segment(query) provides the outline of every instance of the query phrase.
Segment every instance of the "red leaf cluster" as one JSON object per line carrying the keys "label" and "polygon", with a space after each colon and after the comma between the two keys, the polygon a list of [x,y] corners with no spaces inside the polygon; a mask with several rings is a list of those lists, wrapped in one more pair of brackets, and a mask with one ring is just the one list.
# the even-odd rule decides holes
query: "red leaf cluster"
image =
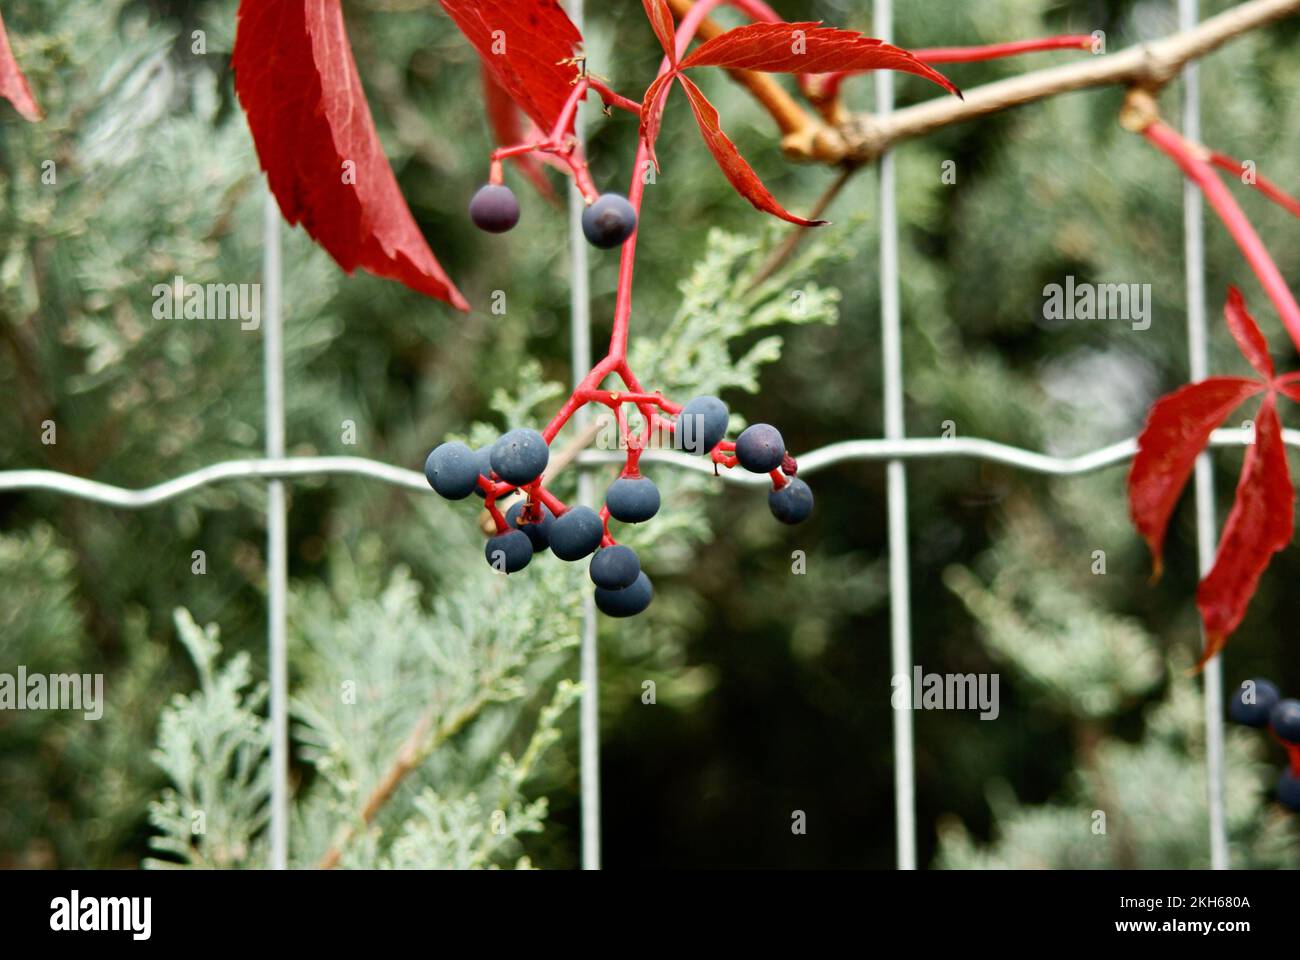
{"label": "red leaf cluster", "polygon": [[1157,577],[1161,572],[1163,543],[1170,516],[1192,472],[1197,456],[1205,449],[1214,430],[1249,397],[1265,394],[1255,418],[1254,441],[1248,446],[1232,509],[1226,523],[1212,569],[1198,586],[1197,603],[1207,636],[1200,666],[1216,654],[1239,625],[1273,554],[1283,549],[1293,538],[1294,496],[1277,408],[1278,393],[1300,402],[1300,373],[1277,377],[1263,335],[1236,287],[1230,288],[1224,317],[1241,352],[1262,379],[1214,377],[1183,387],[1156,402],[1138,439],[1139,449],[1128,478],[1130,509],[1134,522],[1151,549]]}
{"label": "red leaf cluster", "polygon": [[649,19],[672,67],[650,85],[642,101],[641,135],[657,168],[655,145],[661,127],[664,104],[675,80],[683,87],[704,140],[725,176],[737,191],[758,209],[800,226],[825,225],[825,220],[809,220],[787,212],[775,199],[722,130],[716,109],[683,71],[690,68],[710,66],[737,69],[804,74],[815,74],[846,70],[895,69],[925,77],[960,97],[960,93],[950,81],[907,51],[856,32],[824,27],[817,23],[755,23],[731,29],[702,44],[678,62],[671,24],[671,14],[662,0],[643,0]]}
{"label": "red leaf cluster", "polygon": [[401,193],[376,132],[351,51],[339,0],[241,0],[233,59],[236,92],[245,111],[261,163],[286,221],[299,224],[349,273],[358,268],[395,280],[465,311],[470,308],[431,252]]}

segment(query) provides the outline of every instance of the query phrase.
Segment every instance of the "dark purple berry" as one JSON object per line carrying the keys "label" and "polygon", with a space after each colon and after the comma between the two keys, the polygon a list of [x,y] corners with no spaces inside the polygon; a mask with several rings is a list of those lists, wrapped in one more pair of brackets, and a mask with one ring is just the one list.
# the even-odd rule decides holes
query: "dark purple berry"
{"label": "dark purple berry", "polygon": [[527,566],[534,552],[532,543],[526,533],[517,529],[508,531],[490,538],[485,545],[485,556],[489,564],[496,572],[506,574],[518,572]]}
{"label": "dark purple berry", "polygon": [[642,571],[630,586],[614,590],[597,587],[594,592],[596,605],[601,612],[612,617],[624,617],[633,616],[642,612],[648,607],[653,598],[653,586],[647,575]]}
{"label": "dark purple berry", "polygon": [[654,483],[646,477],[620,477],[613,482],[607,491],[605,503],[612,517],[623,522],[640,523],[652,518],[658,511],[661,503],[660,495]]}
{"label": "dark purple berry", "polygon": [[437,447],[429,454],[425,464],[425,475],[430,485],[439,495],[450,500],[459,500],[468,496],[477,486],[478,468],[473,451],[461,442],[445,442]]}
{"label": "dark purple berry", "polygon": [[768,424],[759,423],[752,425],[742,432],[736,442],[735,454],[741,466],[753,473],[769,473],[782,465],[786,452],[784,442],[776,428]]}
{"label": "dark purple berry", "polygon": [[520,428],[508,432],[498,439],[491,449],[490,459],[492,470],[503,480],[516,486],[526,485],[539,477],[545,469],[549,461],[549,448],[541,434],[534,429]]}
{"label": "dark purple berry", "polygon": [[1279,738],[1291,744],[1300,744],[1300,700],[1292,699],[1282,699],[1274,705],[1269,716],[1269,721],[1273,731]]}
{"label": "dark purple berry", "polygon": [[702,456],[709,454],[718,443],[725,437],[728,425],[729,411],[725,404],[716,397],[707,395],[694,398],[685,405],[678,416],[673,436],[674,448]]}
{"label": "dark purple berry", "polygon": [[1269,714],[1281,698],[1278,688],[1266,679],[1258,678],[1242,682],[1229,701],[1229,716],[1233,722],[1247,726],[1258,728],[1268,727],[1269,721]]}
{"label": "dark purple berry", "polygon": [[1300,775],[1288,770],[1282,773],[1277,786],[1277,796],[1281,805],[1290,811],[1300,813]]}
{"label": "dark purple berry", "polygon": [[641,572],[639,559],[633,549],[625,545],[617,544],[597,550],[592,559],[589,572],[591,579],[596,586],[608,590],[618,590],[631,586],[638,578]]}
{"label": "dark purple berry", "polygon": [[584,233],[590,244],[603,249],[611,249],[624,243],[636,229],[637,217],[635,210],[626,198],[616,193],[607,193],[602,195],[584,211],[581,220]]}
{"label": "dark purple berry", "polygon": [[769,507],[776,519],[785,524],[798,524],[805,520],[812,513],[814,502],[813,494],[807,483],[794,476],[782,488],[770,492],[768,497]]}
{"label": "dark purple berry", "polygon": [[599,515],[589,507],[577,505],[552,521],[550,532],[550,547],[553,553],[562,560],[575,561],[587,556],[598,548],[604,534],[604,525]]}
{"label": "dark purple berry", "polygon": [[519,501],[508,510],[505,517],[508,525],[525,533],[531,541],[534,553],[544,552],[549,546],[549,538],[550,528],[554,518],[550,510],[544,504],[539,504],[536,509],[540,514],[540,519],[531,522],[523,517],[526,501]]}
{"label": "dark purple berry", "polygon": [[520,216],[520,209],[517,199],[508,186],[493,184],[487,184],[479,189],[472,198],[469,205],[469,213],[474,224],[482,230],[493,233],[500,233],[508,231],[516,225]]}

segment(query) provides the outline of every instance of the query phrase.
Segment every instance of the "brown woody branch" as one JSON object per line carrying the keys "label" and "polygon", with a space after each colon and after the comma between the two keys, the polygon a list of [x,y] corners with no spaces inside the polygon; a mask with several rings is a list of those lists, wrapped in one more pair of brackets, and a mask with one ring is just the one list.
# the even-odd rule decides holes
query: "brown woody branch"
{"label": "brown woody branch", "polygon": [[[965,100],[944,96],[882,116],[851,114],[842,125],[833,126],[802,109],[771,77],[762,76],[767,83],[759,84],[751,77],[737,77],[777,122],[781,130],[783,151],[793,159],[833,165],[851,162],[860,165],[870,163],[898,143],[923,136],[938,129],[1067,92],[1116,85],[1140,88],[1154,94],[1174,79],[1186,64],[1211,52],[1233,38],[1299,13],[1300,0],[1248,0],[1188,30],[1111,54],[1061,66],[1039,70],[965,91]],[[694,5],[692,0],[668,0],[679,16]],[[706,20],[706,28],[713,31],[721,29]],[[711,35],[702,27],[700,36]]]}

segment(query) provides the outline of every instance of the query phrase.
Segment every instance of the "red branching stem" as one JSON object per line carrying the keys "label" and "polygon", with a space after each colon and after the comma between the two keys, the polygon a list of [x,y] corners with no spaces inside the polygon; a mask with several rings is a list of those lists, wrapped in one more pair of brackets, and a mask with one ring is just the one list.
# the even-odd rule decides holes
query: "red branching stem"
{"label": "red branching stem", "polygon": [[489,494],[487,499],[486,508],[492,517],[495,524],[497,534],[505,533],[508,529],[508,525],[504,516],[496,505],[494,494]]}
{"label": "red branching stem", "polygon": [[[649,446],[656,432],[672,433],[676,423],[660,414],[676,415],[682,406],[641,386],[627,362],[627,355],[637,237],[635,229],[622,245],[614,317],[607,354],[584,377],[541,433],[549,446],[577,411],[589,403],[597,403],[615,410],[620,439],[628,451],[623,476],[638,476],[640,453]],[[598,196],[580,146],[571,135],[574,112],[589,90],[596,92],[606,105],[640,115],[641,104],[621,96],[596,79],[585,75],[577,83],[547,140],[499,149],[492,154],[491,183],[502,183],[502,160],[534,151],[553,154],[568,167],[585,199],[591,204]],[[682,19],[674,36],[679,55],[683,55],[706,17],[723,2],[728,2],[755,20],[778,21],[782,19],[761,0],[700,0]],[[648,144],[639,140],[628,195],[639,222],[646,184],[644,173],[649,162]],[[558,517],[568,509],[538,481],[524,489],[530,503],[540,501]],[[481,480],[480,485],[487,495],[487,506],[500,530],[505,529],[504,520],[495,506],[495,498],[513,487]],[[645,421],[640,437],[634,436],[625,414],[628,403],[636,407]],[[604,527],[602,545],[609,546],[616,542],[608,530],[610,515],[605,506],[599,511]],[[607,390],[601,386],[611,374],[617,375],[627,388],[626,392]],[[736,459],[714,450],[714,462],[734,467]],[[661,76],[673,68],[665,55],[658,70]],[[735,449],[723,442],[718,449]]]}
{"label": "red branching stem", "polygon": [[1286,746],[1289,754],[1290,762],[1290,771],[1293,776],[1300,777],[1300,745],[1287,743]]}
{"label": "red branching stem", "polygon": [[589,85],[588,79],[584,77],[579,79],[574,85],[573,89],[558,117],[549,138],[552,143],[560,143],[569,135],[579,102],[585,98]]}
{"label": "red branching stem", "polygon": [[606,106],[623,110],[639,116],[641,109],[641,103],[630,99],[617,93],[601,81],[593,77],[588,77],[587,82],[590,88],[599,95]]}
{"label": "red branching stem", "polygon": [[773,484],[773,490],[780,490],[791,481],[783,472],[780,468],[771,471],[770,474]]}
{"label": "red branching stem", "polygon": [[1226,186],[1207,162],[1200,157],[1196,148],[1174,130],[1159,120],[1154,120],[1143,129],[1142,134],[1176,163],[1187,177],[1196,183],[1239,247],[1277,311],[1293,342],[1300,348],[1300,307],[1264,244]]}
{"label": "red branching stem", "polygon": [[911,51],[917,58],[931,65],[953,63],[977,62],[1010,57],[1028,53],[1064,49],[1078,49],[1091,50],[1095,39],[1090,35],[1062,35],[1058,36],[984,45],[915,49]]}
{"label": "red branching stem", "polygon": [[551,511],[553,515],[558,517],[567,511],[567,506],[553,494],[539,484],[535,491],[535,496],[539,500]]}
{"label": "red branching stem", "polygon": [[1254,179],[1248,182],[1241,179],[1245,171],[1245,165],[1230,156],[1214,151],[1208,151],[1208,159],[1210,163],[1234,175],[1242,182],[1254,187],[1263,195],[1286,210],[1294,216],[1300,217],[1300,201],[1290,195],[1262,175],[1256,174]]}

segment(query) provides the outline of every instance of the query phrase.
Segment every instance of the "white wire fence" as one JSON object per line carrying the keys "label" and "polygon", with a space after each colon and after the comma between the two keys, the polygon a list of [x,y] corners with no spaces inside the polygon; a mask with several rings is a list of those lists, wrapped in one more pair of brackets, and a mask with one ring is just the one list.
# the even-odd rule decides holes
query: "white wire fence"
{"label": "white wire fence", "polygon": [[[364,477],[428,496],[429,489],[423,473],[357,456],[285,457],[283,344],[281,308],[280,215],[274,199],[267,195],[264,225],[264,311],[265,457],[216,463],[143,489],[128,489],[55,471],[32,469],[0,471],[0,492],[46,492],[128,510],[151,508],[213,484],[242,480],[266,481],[268,597],[269,712],[272,731],[271,867],[287,868],[289,844],[289,751],[286,641],[287,555],[286,481],[325,476]],[[882,462],[886,465],[891,617],[891,666],[894,676],[912,671],[906,484],[908,462],[965,458],[998,463],[1028,472],[1059,477],[1076,476],[1123,464],[1137,453],[1134,437],[1075,456],[1056,456],[973,437],[921,438],[905,436],[898,228],[894,162],[888,153],[880,160],[880,282],[885,438],[844,441],[799,455],[800,475],[812,475],[847,462]],[[583,686],[579,730],[582,815],[582,866],[599,870],[601,830],[596,610],[590,596],[584,608],[579,670]],[[1229,867],[1223,792],[1223,688],[1218,656],[1204,670],[1210,861],[1216,870]],[[1193,381],[1207,376],[1203,214],[1199,191],[1188,183],[1184,200],[1189,367]],[[893,710],[896,865],[901,869],[917,868],[912,710]],[[570,198],[572,364],[576,383],[591,364],[591,338],[586,247],[580,224],[583,201],[575,190]],[[1195,471],[1199,563],[1203,574],[1212,566],[1216,545],[1210,454],[1202,454]],[[591,502],[594,492],[588,468],[622,461],[618,451],[585,450],[577,458],[580,502]],[[1199,141],[1199,98],[1194,64],[1184,70],[1184,133]],[[712,474],[712,463],[671,450],[648,450],[642,460]],[[873,34],[887,41],[892,36],[892,0],[875,0]],[[875,76],[877,112],[893,110],[892,74],[884,70]],[[1239,446],[1254,441],[1249,430],[1221,429],[1212,434],[1211,447]],[[1198,23],[1198,0],[1178,0],[1180,30]],[[727,470],[721,481],[736,485],[767,486],[767,477]],[[583,0],[568,0],[567,7],[580,30],[583,26]],[[1300,450],[1300,431],[1285,430],[1285,445]]]}

